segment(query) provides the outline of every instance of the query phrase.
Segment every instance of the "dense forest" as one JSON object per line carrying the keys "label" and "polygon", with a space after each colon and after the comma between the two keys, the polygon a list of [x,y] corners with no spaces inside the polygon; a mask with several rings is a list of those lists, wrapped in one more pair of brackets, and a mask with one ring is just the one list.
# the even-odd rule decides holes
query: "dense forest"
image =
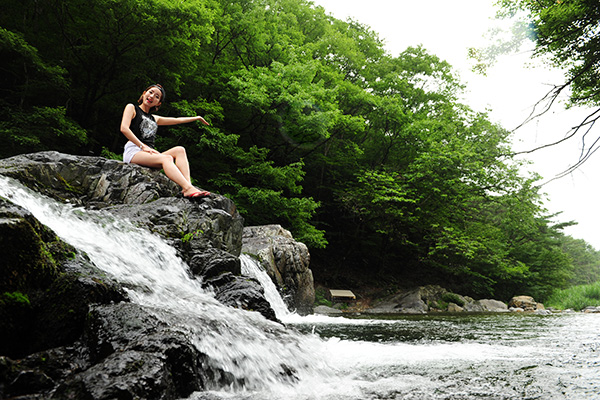
{"label": "dense forest", "polygon": [[312,269],[318,284],[351,288],[387,288],[436,283],[463,294],[504,299],[516,294],[527,294],[543,300],[555,289],[600,280],[600,254],[585,242],[564,235],[558,215],[547,215],[535,174],[528,177],[510,151],[510,132],[459,101],[463,87],[451,65],[420,47],[408,48],[399,55],[388,54],[375,31],[359,22],[338,20],[306,0],[35,0],[3,1],[0,17],[0,157],[43,150],[118,157],[126,140],[118,129],[125,104],[135,102],[148,84],[161,83],[167,90],[166,102],[158,114],[169,116],[202,115],[212,124],[208,127],[194,124],[160,129],[158,147],[186,146],[197,186],[232,197],[248,224],[281,224],[312,249]]}

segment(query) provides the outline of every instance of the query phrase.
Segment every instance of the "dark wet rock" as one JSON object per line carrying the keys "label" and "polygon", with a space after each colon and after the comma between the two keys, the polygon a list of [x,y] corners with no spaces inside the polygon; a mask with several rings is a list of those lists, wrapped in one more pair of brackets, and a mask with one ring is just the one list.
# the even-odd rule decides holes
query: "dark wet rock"
{"label": "dark wet rock", "polygon": [[196,253],[191,259],[189,263],[191,270],[193,274],[202,277],[206,281],[228,272],[237,275],[241,274],[241,264],[239,258],[232,255],[224,251],[212,248],[202,252]]}
{"label": "dark wet rock", "polygon": [[312,313],[315,300],[315,292],[312,272],[309,268],[310,260],[310,255],[306,246],[302,243],[295,241],[290,232],[284,229],[279,225],[266,225],[260,226],[244,227],[242,252],[255,256],[279,289],[284,300],[289,308],[303,315]]}
{"label": "dark wet rock", "polygon": [[59,398],[68,393],[76,393],[79,398],[107,399],[120,398],[169,399],[189,396],[192,392],[203,389],[207,382],[223,384],[231,383],[233,379],[225,372],[214,367],[208,368],[208,357],[193,346],[184,332],[176,330],[167,322],[150,313],[140,305],[129,303],[93,307],[90,312],[83,341],[89,350],[89,357],[92,367],[75,374],[61,384],[53,398]]}
{"label": "dark wet rock", "polygon": [[[172,328],[168,318],[150,313],[138,305],[129,303],[124,290],[94,266],[86,255],[66,244],[27,211],[5,199],[0,199],[0,290],[0,397],[75,399],[110,399],[121,398],[174,399],[189,396],[193,391],[236,384],[235,378],[218,367],[218,363],[197,350],[185,333]],[[0,174],[14,178],[30,188],[58,200],[89,208],[101,209],[118,219],[127,218],[140,227],[161,236],[176,248],[180,257],[190,265],[190,273],[214,291],[218,300],[228,305],[258,312],[270,319],[277,320],[258,282],[240,275],[239,255],[241,250],[243,221],[231,200],[215,194],[195,202],[177,196],[180,189],[158,171],[99,157],[81,157],[52,152],[43,152],[0,160]]]}
{"label": "dark wet rock", "polygon": [[29,211],[0,198],[0,266],[0,293],[9,290],[22,290],[26,288],[42,288],[58,276],[59,272],[56,257],[65,258],[67,253],[75,251],[61,241],[60,241],[52,231],[40,223]]}
{"label": "dark wet rock", "polygon": [[[0,354],[14,357],[18,357],[37,351],[72,342],[78,338],[82,332],[89,305],[95,303],[107,303],[126,300],[126,296],[122,289],[91,264],[85,256],[61,240],[49,229],[41,224],[25,209],[0,199],[0,251],[3,255],[0,271]],[[85,268],[86,274],[80,273]]]}
{"label": "dark wet rock", "polygon": [[251,278],[235,276],[231,274],[227,274],[220,279],[227,279],[227,282],[218,286],[215,294],[215,298],[224,304],[244,309],[250,311],[255,311],[260,313],[266,318],[277,322],[277,319],[274,311],[264,296],[264,290],[259,282]]}

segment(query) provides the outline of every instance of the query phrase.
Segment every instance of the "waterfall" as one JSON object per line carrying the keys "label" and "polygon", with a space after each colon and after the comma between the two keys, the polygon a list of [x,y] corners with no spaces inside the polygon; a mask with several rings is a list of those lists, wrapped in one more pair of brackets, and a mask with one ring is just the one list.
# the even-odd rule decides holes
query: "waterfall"
{"label": "waterfall", "polygon": [[[27,209],[43,224],[50,228],[65,241],[87,253],[94,264],[123,285],[131,300],[169,323],[169,329],[180,330],[219,368],[230,373],[244,382],[244,386],[221,387],[214,383],[205,391],[192,394],[188,400],[309,400],[456,399],[474,400],[483,398],[522,399],[587,399],[596,398],[600,388],[598,376],[598,358],[600,319],[597,315],[574,314],[546,317],[528,315],[438,316],[414,316],[395,319],[352,319],[317,316],[301,317],[287,311],[273,284],[262,269],[250,257],[242,256],[244,272],[263,282],[266,295],[279,316],[294,320],[290,329],[265,319],[261,314],[224,306],[189,276],[187,265],[177,257],[175,250],[159,237],[105,212],[87,210],[56,202],[32,191],[11,179],[0,176],[0,196]],[[282,363],[292,369],[297,380],[292,382],[281,375]],[[308,332],[312,330],[329,339],[320,339]]]}
{"label": "waterfall", "polygon": [[273,282],[266,272],[255,259],[248,255],[242,254],[240,257],[242,269],[242,273],[247,276],[254,278],[260,283],[264,290],[265,297],[275,312],[278,319],[283,320],[287,319],[291,314]]}
{"label": "waterfall", "polygon": [[287,384],[280,374],[282,363],[295,370],[298,378],[311,375],[322,375],[327,368],[324,360],[319,356],[319,352],[307,351],[308,348],[317,348],[323,345],[322,341],[313,336],[302,335],[266,319],[258,313],[228,307],[221,304],[208,292],[202,289],[198,281],[189,277],[187,265],[178,258],[174,249],[159,237],[105,212],[87,210],[60,203],[34,192],[11,179],[0,176],[0,195],[30,211],[40,222],[49,227],[64,241],[87,253],[93,263],[123,285],[132,301],[141,305],[171,322],[172,326],[185,332],[199,350],[215,361],[216,366],[230,372],[244,381],[244,389],[255,389]]}

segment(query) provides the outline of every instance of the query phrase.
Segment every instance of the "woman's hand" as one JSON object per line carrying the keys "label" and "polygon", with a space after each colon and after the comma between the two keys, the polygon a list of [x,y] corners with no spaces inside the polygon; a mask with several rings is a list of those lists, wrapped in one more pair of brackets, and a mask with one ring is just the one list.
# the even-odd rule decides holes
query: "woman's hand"
{"label": "woman's hand", "polygon": [[145,144],[141,144],[143,145],[139,148],[143,151],[152,154],[158,154],[160,153],[156,150]]}
{"label": "woman's hand", "polygon": [[203,117],[199,116],[198,117],[197,115],[196,120],[200,121],[204,124],[208,126],[209,125],[210,125]]}

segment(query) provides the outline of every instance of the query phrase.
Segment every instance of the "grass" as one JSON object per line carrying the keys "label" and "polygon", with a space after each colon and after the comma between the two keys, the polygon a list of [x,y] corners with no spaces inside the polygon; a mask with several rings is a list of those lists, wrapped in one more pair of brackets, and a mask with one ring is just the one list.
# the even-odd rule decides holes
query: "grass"
{"label": "grass", "polygon": [[315,288],[315,306],[324,305],[328,307],[332,307],[333,303],[327,299],[326,298],[326,289],[320,287],[316,287],[318,288]]}
{"label": "grass", "polygon": [[463,299],[461,299],[459,295],[455,294],[456,293],[446,292],[448,293],[444,293],[441,299],[444,303],[453,303],[461,307],[463,307],[465,303]]}
{"label": "grass", "polygon": [[579,311],[589,306],[600,306],[600,281],[592,284],[576,286],[566,289],[556,291],[551,295],[549,299],[545,301],[545,305],[559,309],[571,309]]}

